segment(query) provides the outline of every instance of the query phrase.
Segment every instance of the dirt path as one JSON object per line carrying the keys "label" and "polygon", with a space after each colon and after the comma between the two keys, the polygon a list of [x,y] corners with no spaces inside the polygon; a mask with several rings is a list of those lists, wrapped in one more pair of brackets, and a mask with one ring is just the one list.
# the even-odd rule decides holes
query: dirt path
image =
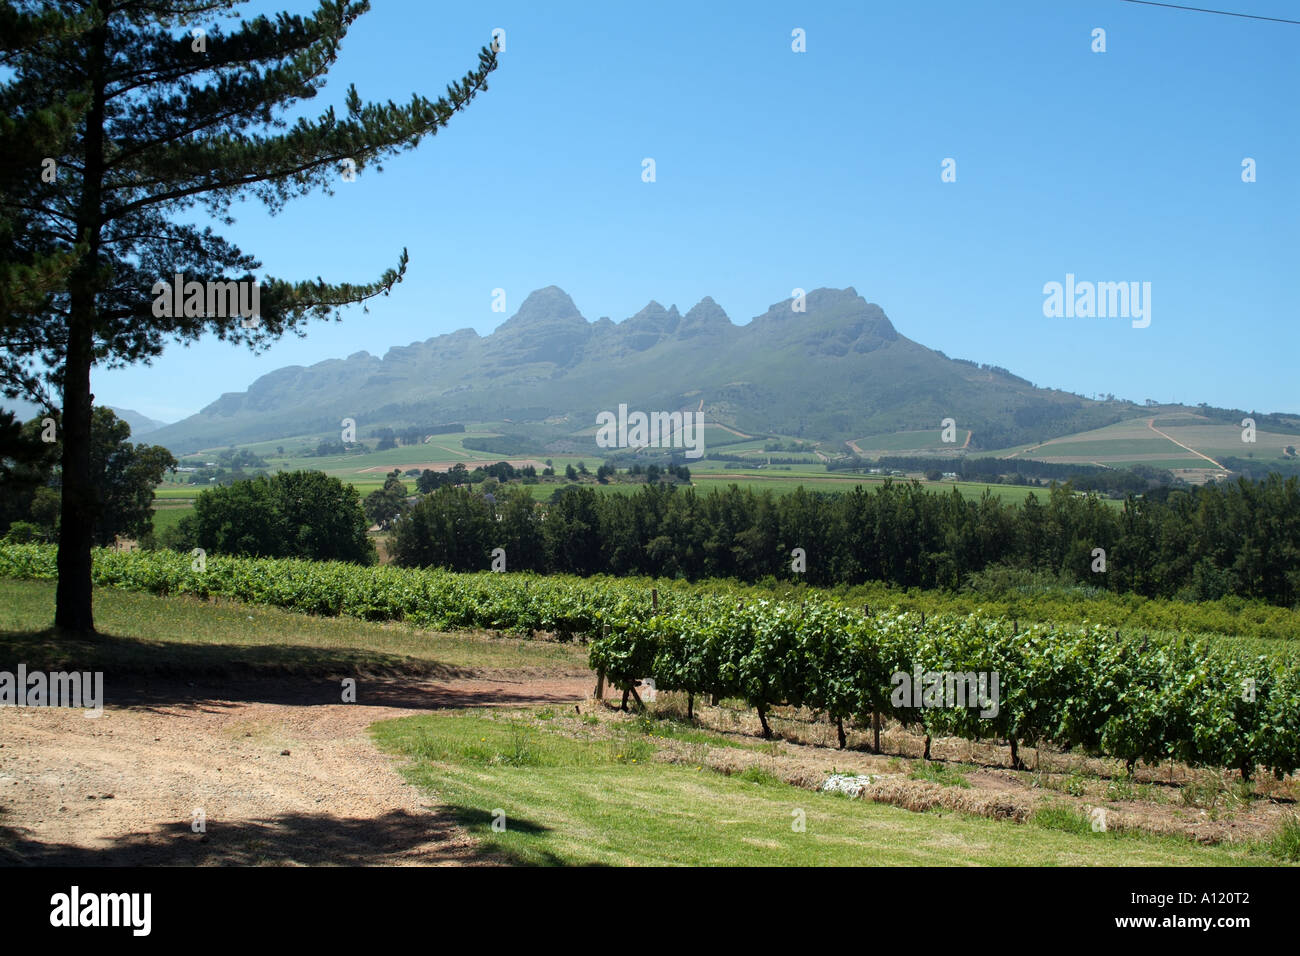
{"label": "dirt path", "polygon": [[709,424],[721,429],[733,435],[746,439],[753,439],[754,436],[746,434],[734,428],[718,422],[710,422]]}
{"label": "dirt path", "polygon": [[[403,781],[392,758],[376,749],[365,729],[375,721],[449,707],[562,705],[586,699],[592,687],[589,677],[523,681],[497,679],[428,682],[367,680],[357,686],[357,704],[340,703],[337,683],[305,680],[257,680],[208,686],[136,680],[128,697],[108,703],[101,718],[87,719],[81,710],[6,707],[0,715],[0,863],[119,865],[310,864],[383,865],[492,863],[462,828]],[[194,812],[202,808],[207,832],[193,833]]]}
{"label": "dirt path", "polygon": [[1220,470],[1227,471],[1224,466],[1212,458],[1183,443],[1176,440],[1166,433],[1156,428],[1154,424],[1155,417],[1147,419],[1147,425],[1153,432],[1180,447],[1218,467]]}

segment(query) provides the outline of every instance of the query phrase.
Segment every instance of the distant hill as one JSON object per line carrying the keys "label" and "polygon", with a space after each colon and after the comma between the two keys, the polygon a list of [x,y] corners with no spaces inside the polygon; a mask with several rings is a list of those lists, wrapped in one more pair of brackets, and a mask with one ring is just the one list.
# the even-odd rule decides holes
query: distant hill
{"label": "distant hill", "polygon": [[754,434],[777,434],[836,442],[898,430],[935,429],[949,416],[971,433],[971,449],[1008,447],[1108,425],[1136,414],[1130,402],[1098,402],[1062,391],[1037,387],[1003,369],[950,358],[900,335],[880,307],[864,300],[854,289],[816,289],[806,296],[806,311],[796,313],[789,298],[743,326],[736,326],[714,300],[706,297],[683,314],[652,301],[626,321],[588,321],[565,292],[554,285],[531,293],[516,313],[486,337],[466,329],[390,350],[381,358],[363,352],[308,367],[285,367],[260,377],[245,392],[227,393],[195,415],[149,435],[176,452],[338,430],[342,418],[356,419],[359,436],[372,427],[455,421],[510,421],[515,432],[535,426],[551,434],[591,434],[597,413],[625,403],[633,410],[703,409],[708,419]]}
{"label": "distant hill", "polygon": [[[118,418],[126,421],[131,429],[131,438],[138,441],[141,436],[165,427],[168,423],[152,419],[136,411],[109,406]],[[42,414],[42,410],[33,403],[19,399],[11,399],[0,397],[0,407],[14,412],[19,421],[27,421]]]}
{"label": "distant hill", "polygon": [[168,426],[168,423],[152,419],[136,411],[109,406],[119,419],[125,420],[130,426],[132,439],[138,440],[141,436],[152,433]]}

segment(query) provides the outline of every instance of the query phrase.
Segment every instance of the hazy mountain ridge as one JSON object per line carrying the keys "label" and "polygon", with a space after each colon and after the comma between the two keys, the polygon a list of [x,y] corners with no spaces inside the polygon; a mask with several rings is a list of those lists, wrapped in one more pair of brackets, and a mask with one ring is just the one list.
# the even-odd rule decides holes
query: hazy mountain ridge
{"label": "hazy mountain ridge", "polygon": [[382,358],[363,352],[307,367],[289,366],[259,377],[245,392],[225,394],[196,415],[159,431],[152,439],[179,451],[337,429],[342,418],[355,418],[362,436],[373,426],[453,421],[527,421],[566,415],[573,431],[591,427],[597,412],[624,402],[642,409],[673,409],[703,404],[715,419],[743,430],[839,441],[902,428],[936,428],[946,416],[975,431],[974,446],[998,447],[1097,426],[1132,412],[1125,403],[1100,403],[1061,391],[1037,388],[1012,375],[954,360],[900,335],[880,307],[865,301],[854,289],[814,289],[806,295],[806,311],[794,312],[790,298],[777,303],[745,325],[735,325],[715,300],[706,297],[685,312],[653,301],[625,321],[587,320],[564,290],[552,285],[529,294],[516,313],[485,337],[468,328],[388,350]]}
{"label": "hazy mountain ridge", "polygon": [[[150,434],[162,428],[167,427],[168,423],[154,419],[131,409],[125,409],[113,406],[107,406],[118,418],[127,422],[131,429],[131,438],[137,441],[144,435]],[[47,414],[44,409],[29,400],[0,397],[0,407],[13,412],[19,421],[27,421]]]}

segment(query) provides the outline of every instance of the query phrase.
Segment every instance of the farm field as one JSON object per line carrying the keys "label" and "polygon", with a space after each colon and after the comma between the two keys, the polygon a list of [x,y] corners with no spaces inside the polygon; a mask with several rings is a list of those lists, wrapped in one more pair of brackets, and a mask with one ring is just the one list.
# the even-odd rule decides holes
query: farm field
{"label": "farm field", "polygon": [[[1244,781],[1256,765],[1291,773],[1300,736],[1300,660],[1288,638],[1273,647],[1234,640],[1235,624],[1211,603],[1201,625],[1224,636],[1210,642],[1175,633],[1165,640],[1145,628],[1199,615],[1199,604],[1180,614],[1175,602],[1157,602],[1157,614],[1138,631],[1114,629],[1090,613],[1077,624],[1062,627],[1058,616],[1022,625],[1019,612],[925,614],[891,605],[862,608],[859,591],[849,601],[811,591],[797,600],[752,600],[761,591],[724,582],[651,591],[649,580],[450,572],[212,555],[204,568],[168,552],[97,551],[92,576],[97,583],[160,593],[226,597],[301,611],[398,621],[432,628],[476,627],[535,633],[537,630],[591,640],[590,664],[622,686],[651,674],[660,688],[694,695],[744,694],[767,734],[764,711],[779,706],[805,706],[839,715],[885,714],[911,724],[922,718],[926,731],[978,740],[1001,727],[1017,765],[1015,728],[1031,736],[1121,757],[1131,770],[1136,760],[1175,755],[1199,765],[1240,768]],[[995,726],[976,721],[967,710],[917,713],[890,697],[885,681],[891,660],[908,673],[924,659],[963,671],[1012,673],[1025,686]],[[54,548],[19,544],[0,549],[0,573],[9,579],[48,579],[54,576]],[[1248,634],[1277,634],[1269,622],[1251,624]],[[1287,612],[1268,615],[1285,633]],[[1242,686],[1258,687],[1258,698],[1243,695]],[[1233,726],[1240,732],[1226,736],[1214,728]]]}
{"label": "farm field", "polygon": [[1039,444],[978,453],[996,457],[1016,456],[1057,463],[1082,463],[1093,462],[1121,466],[1139,463],[1168,468],[1214,469],[1214,465],[1203,456],[1213,459],[1224,457],[1253,457],[1264,461],[1285,459],[1284,448],[1300,444],[1300,436],[1257,429],[1255,443],[1242,442],[1242,428],[1236,425],[1210,423],[1199,416],[1187,414],[1162,416],[1153,414],[1089,431],[1061,437]]}
{"label": "farm field", "polygon": [[942,440],[943,431],[939,429],[878,434],[855,439],[848,443],[860,456],[872,458],[893,455],[955,455],[963,450],[972,436],[971,430],[957,428],[955,443],[947,443]]}
{"label": "farm field", "polygon": [[153,515],[153,531],[155,535],[161,535],[166,531],[178,525],[181,519],[192,511],[193,505],[193,499],[186,498],[155,504]]}
{"label": "farm field", "polygon": [[[370,620],[378,613],[397,619],[408,615],[399,609],[410,597],[404,582],[429,578],[473,604],[475,589],[485,589],[479,599],[485,605],[532,591],[565,594],[554,611],[574,622],[569,631],[582,630],[591,599],[631,601],[643,606],[655,588],[665,601],[676,595],[688,600],[728,593],[742,600],[819,601],[927,614],[971,615],[1073,625],[1096,623],[1128,635],[1204,639],[1272,658],[1300,656],[1300,611],[1232,598],[1192,603],[1175,600],[1112,594],[1087,588],[960,592],[898,588],[879,582],[820,589],[785,580],[751,584],[713,580],[690,581],[636,577],[471,573],[380,566],[367,568],[328,562],[213,558],[225,568],[224,577],[206,578],[193,573],[188,556],[167,551],[125,552],[103,549],[94,553],[101,583],[134,591],[220,593],[247,598],[256,593],[268,605],[311,610],[323,606],[338,614],[352,614],[349,595],[379,588],[401,590],[400,602],[382,613],[364,598],[356,608]],[[54,579],[56,550],[50,545],[0,545],[0,579]],[[283,593],[265,589],[275,578],[290,576],[326,581],[334,596],[299,594],[292,587]],[[457,612],[461,623],[479,619],[467,608]],[[551,628],[559,618],[542,618],[534,626]],[[518,615],[526,609],[507,606],[504,613]],[[585,603],[572,598],[573,592],[586,593]],[[497,614],[490,606],[480,613]]]}
{"label": "farm field", "polygon": [[[801,487],[808,491],[847,491],[858,485],[868,488],[883,482],[885,478],[861,475],[788,477],[783,472],[772,470],[758,474],[740,471],[692,474],[692,482],[700,492],[707,492],[710,487],[726,487],[734,483],[740,487],[760,491],[766,489],[776,494],[788,494]],[[979,499],[987,491],[1008,503],[1018,504],[1026,499],[1030,493],[1036,493],[1040,500],[1048,493],[1048,489],[1011,485],[953,481],[921,481],[923,488],[938,493],[950,493],[954,488],[965,498]],[[1115,506],[1121,506],[1123,502],[1106,500]],[[895,478],[895,481],[912,480]]]}
{"label": "farm field", "polygon": [[[79,711],[46,709],[0,725],[0,775],[22,764],[33,785],[9,800],[0,828],[0,857],[8,862],[179,864],[208,863],[571,863],[863,865],[1114,865],[1259,866],[1288,862],[1281,805],[1257,797],[1243,801],[1206,772],[1158,768],[1127,781],[1100,763],[1042,754],[1033,773],[992,770],[988,754],[958,741],[936,741],[934,761],[919,761],[920,739],[890,724],[881,755],[867,753],[863,731],[851,729],[849,750],[834,751],[832,728],[802,711],[773,714],[778,740],[765,742],[739,700],[699,707],[695,721],[682,719],[680,695],[665,694],[640,716],[591,697],[592,679],[581,644],[308,616],[232,601],[96,590],[102,640],[82,645],[51,641],[52,582],[0,580],[0,663],[104,669],[107,703],[101,722],[86,722]],[[876,776],[880,791],[867,800],[816,791],[832,769]],[[209,841],[177,840],[174,829],[197,799],[209,805]],[[1102,802],[1111,809],[1113,830],[1093,833],[1084,809]],[[339,677],[357,677],[357,703],[339,702]],[[112,794],[52,812],[81,792]],[[491,828],[496,812],[505,813],[504,833]]]}
{"label": "farm field", "polygon": [[[506,460],[517,466],[532,464],[540,468],[546,459],[509,457],[462,448],[459,439],[482,436],[478,433],[448,436],[448,441],[357,455],[296,458],[274,457],[275,443],[268,448],[266,443],[246,447],[258,454],[270,453],[269,470],[319,470],[355,486],[363,496],[382,486],[388,472],[395,468],[402,470],[429,467],[440,470],[461,461],[469,469]],[[810,491],[844,491],[860,484],[869,486],[885,479],[875,476],[830,472],[810,454],[807,463],[769,468],[758,466],[766,453],[757,453],[754,468],[725,469],[727,463],[706,457],[686,464],[692,469],[692,483],[701,492],[735,483],[743,488],[786,494],[802,487]],[[156,532],[178,521],[182,513],[164,512],[164,508],[189,508],[203,486],[166,482],[155,489]],[[942,492],[954,487],[965,497],[979,498],[987,489],[1008,502],[1022,502],[1033,487],[969,482],[922,482],[928,488]],[[591,455],[545,455],[553,461],[557,471],[562,473],[566,465],[584,463],[593,471],[600,460]],[[536,499],[547,500],[564,481],[525,485]],[[605,485],[588,484],[602,492],[625,494],[636,492],[640,484],[615,482]],[[415,478],[404,478],[413,491]],[[762,443],[745,443],[761,448]]]}

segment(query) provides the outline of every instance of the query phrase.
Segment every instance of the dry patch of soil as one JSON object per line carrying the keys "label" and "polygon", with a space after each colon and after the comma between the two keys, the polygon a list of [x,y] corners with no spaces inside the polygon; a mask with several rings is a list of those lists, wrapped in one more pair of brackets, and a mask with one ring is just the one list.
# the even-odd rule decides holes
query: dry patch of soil
{"label": "dry patch of soil", "polygon": [[[494,677],[433,682],[383,679],[360,680],[355,703],[342,703],[339,682],[303,679],[188,682],[137,679],[128,693],[108,702],[101,717],[88,719],[82,710],[7,707],[0,715],[0,864],[129,865],[306,864],[377,865],[494,863],[445,810],[429,805],[397,772],[392,759],[375,748],[365,729],[375,721],[446,707],[528,707],[580,701],[590,693],[590,678],[517,680]],[[193,832],[198,810],[202,810],[206,832]]]}

